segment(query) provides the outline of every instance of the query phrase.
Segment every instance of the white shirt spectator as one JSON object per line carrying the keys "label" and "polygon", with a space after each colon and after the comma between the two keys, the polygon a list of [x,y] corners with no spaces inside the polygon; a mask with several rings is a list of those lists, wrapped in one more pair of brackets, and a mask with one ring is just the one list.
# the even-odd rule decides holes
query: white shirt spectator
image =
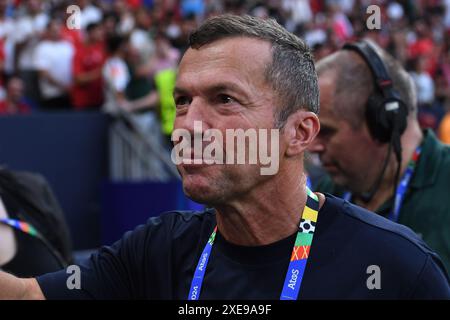
{"label": "white shirt spectator", "polygon": [[[46,71],[50,74],[52,78],[67,86],[71,85],[72,79],[72,63],[74,52],[73,45],[69,42],[64,40],[56,41],[46,41],[39,43],[35,50],[34,59],[34,65],[37,70],[42,71]],[[54,85],[48,81],[43,79],[39,83],[42,95],[47,99],[58,97],[66,93],[61,88]]]}
{"label": "white shirt spectator", "polygon": [[129,34],[133,29],[135,25],[135,21],[133,16],[131,13],[127,12],[126,13],[122,15],[119,23],[117,27],[117,30],[119,34],[124,35]]}
{"label": "white shirt spectator", "polygon": [[325,30],[318,28],[310,30],[307,30],[304,36],[305,41],[309,47],[313,47],[317,44],[321,44],[326,42],[327,38],[327,34],[326,34]]}
{"label": "white shirt spectator", "polygon": [[396,21],[400,20],[404,16],[404,12],[403,8],[400,4],[396,2],[393,2],[389,4],[387,8],[387,14],[389,18]]}
{"label": "white shirt spectator", "polygon": [[4,18],[0,20],[0,39],[2,39],[7,38],[10,34],[11,36],[13,29],[14,31],[14,20],[8,17],[4,17]]}
{"label": "white shirt spectator", "polygon": [[130,38],[130,43],[133,49],[139,53],[140,62],[145,62],[154,54],[155,48],[154,41],[150,36],[149,32],[140,29],[136,29],[131,32]]}
{"label": "white shirt spectator", "polygon": [[431,77],[428,73],[424,72],[419,73],[413,72],[411,72],[411,75],[415,83],[417,90],[417,97],[419,104],[431,104],[434,100],[434,83]]}
{"label": "white shirt spectator", "polygon": [[444,19],[445,25],[447,28],[450,28],[450,0],[444,0],[445,10],[445,15]]}
{"label": "white shirt spectator", "polygon": [[16,22],[14,26],[14,39],[15,43],[19,43],[28,40],[24,48],[22,49],[18,58],[18,70],[31,70],[34,68],[33,59],[34,51],[36,47],[39,42],[39,35],[43,33],[49,20],[48,15],[42,13],[35,16],[26,16],[19,18]]}
{"label": "white shirt spectator", "polygon": [[5,56],[4,68],[6,73],[9,74],[14,72],[14,39],[13,35],[14,31],[14,20],[8,17],[4,17],[4,18],[0,20],[0,39],[4,40],[4,46],[3,48]]}
{"label": "white shirt spectator", "polygon": [[303,23],[312,21],[313,15],[310,5],[308,0],[283,0],[282,4],[282,8],[287,11],[291,13],[291,19],[293,23],[297,25]]}
{"label": "white shirt spectator", "polygon": [[102,71],[105,87],[105,103],[103,107],[104,111],[109,112],[115,112],[118,108],[118,101],[116,101],[116,93],[124,93],[127,86],[130,80],[130,76],[128,68],[125,62],[121,58],[117,57],[112,57],[106,61]]}

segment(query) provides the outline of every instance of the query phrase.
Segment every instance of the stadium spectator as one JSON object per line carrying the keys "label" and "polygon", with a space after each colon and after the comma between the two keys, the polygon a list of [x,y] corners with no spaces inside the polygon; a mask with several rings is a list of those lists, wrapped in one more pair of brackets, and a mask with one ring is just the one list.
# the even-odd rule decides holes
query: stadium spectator
{"label": "stadium spectator", "polygon": [[38,71],[39,77],[39,82],[42,100],[41,107],[46,110],[71,109],[70,97],[69,96],[72,83],[72,63],[74,52],[74,48],[72,44],[62,39],[61,34],[62,22],[56,18],[50,21],[47,27],[46,38],[37,45],[34,55],[34,63],[35,67]]}
{"label": "stadium spectator", "polygon": [[101,22],[104,28],[105,37],[106,39],[111,37],[117,34],[117,26],[120,20],[119,16],[114,12],[113,11],[109,11],[105,13]]}
{"label": "stadium spectator", "polygon": [[177,48],[173,47],[168,39],[162,34],[158,34],[155,38],[155,54],[149,59],[148,59],[146,64],[140,68],[139,73],[148,75],[150,77],[154,77],[158,72],[169,69],[176,69],[180,58],[180,52]]}
{"label": "stadium spectator", "polygon": [[15,23],[13,19],[8,13],[9,0],[0,0],[0,41],[2,45],[3,57],[2,71],[6,74],[12,74],[14,71],[14,43],[13,39],[14,27]]}
{"label": "stadium spectator", "polygon": [[96,24],[100,22],[101,22],[103,14],[102,11],[89,0],[78,0],[73,4],[75,4],[81,9],[80,12],[80,17],[81,27],[82,29],[86,29],[88,25],[92,24]]}
{"label": "stadium spectator", "polygon": [[134,29],[135,25],[135,19],[130,7],[127,2],[128,1],[122,0],[116,0],[112,2],[112,8],[115,13],[119,18],[119,22],[118,23],[116,32],[121,35],[129,35],[132,30]]}
{"label": "stadium spectator", "polygon": [[426,61],[424,57],[420,57],[412,60],[412,66],[411,75],[413,79],[417,89],[417,97],[419,105],[431,105],[434,100],[434,84],[433,80],[430,75],[426,70],[426,66],[425,65]]}
{"label": "stadium spectator", "polygon": [[104,84],[104,91],[105,101],[102,109],[106,112],[113,113],[119,111],[119,109],[126,109],[128,105],[125,93],[126,88],[130,80],[130,75],[126,60],[129,49],[129,39],[126,37],[117,35],[107,38],[107,47],[108,57],[102,69],[102,76]]}
{"label": "stadium spectator", "polygon": [[106,58],[106,52],[105,48],[103,26],[98,23],[91,23],[86,28],[86,34],[84,44],[76,49],[73,61],[73,87],[71,91],[71,98],[74,108],[78,110],[95,109],[100,109],[103,103],[103,86],[102,71]]}
{"label": "stadium spectator", "polygon": [[22,79],[17,76],[10,76],[6,84],[6,96],[4,100],[0,100],[0,115],[27,114],[31,112],[31,106],[27,101],[24,95],[24,83]]}
{"label": "stadium spectator", "polygon": [[[6,74],[12,74],[18,71],[14,66],[16,61],[20,68],[32,64],[26,56],[32,53],[32,45],[39,39],[43,21],[51,16],[58,16],[67,20],[66,8],[70,5],[78,5],[81,10],[81,30],[68,28],[64,23],[62,30],[62,38],[72,43],[76,49],[82,46],[84,34],[89,23],[102,21],[107,36],[118,34],[129,37],[133,46],[146,51],[146,56],[153,51],[151,41],[146,35],[145,25],[152,25],[152,34],[163,34],[182,53],[187,49],[186,40],[193,28],[206,17],[226,12],[240,14],[250,13],[257,16],[275,18],[289,30],[304,38],[311,47],[315,48],[316,60],[339,49],[344,42],[356,38],[369,37],[389,52],[406,67],[409,60],[423,61],[423,69],[431,78],[425,79],[429,88],[432,81],[436,90],[440,70],[445,70],[445,57],[450,48],[449,1],[379,1],[375,3],[381,10],[381,30],[368,30],[366,24],[368,16],[366,12],[367,1],[347,0],[343,1],[301,0],[231,1],[219,0],[159,1],[119,0],[115,1],[65,0],[46,1],[36,0],[10,1],[2,0],[0,4],[0,38],[4,43],[4,70]],[[425,109],[423,115],[423,125],[437,130],[440,119],[429,115],[444,114],[444,106],[439,99],[436,92],[427,98],[432,109]],[[26,95],[36,102],[38,95],[36,88],[24,72]],[[36,26],[31,33],[29,28],[31,20]],[[131,64],[132,80],[137,72]],[[424,77],[420,74],[418,81],[422,86]],[[19,33],[14,34],[15,26],[19,26]],[[31,40],[23,42],[24,37]],[[23,44],[25,51],[21,53]]]}
{"label": "stadium spectator", "polygon": [[155,51],[155,44],[153,38],[153,30],[152,19],[150,14],[147,10],[143,9],[135,12],[136,27],[131,31],[130,36],[130,41],[131,49],[136,53],[137,57],[137,62],[139,65],[144,63],[151,58]]}
{"label": "stadium spectator", "polygon": [[179,50],[173,47],[168,40],[168,39],[161,35],[158,35],[155,40],[156,44],[156,51],[153,57],[143,69],[154,79],[155,86],[158,93],[160,108],[161,123],[163,133],[170,141],[170,136],[172,132],[175,115],[175,103],[172,94],[175,84],[177,66],[180,56]]}
{"label": "stadium spectator", "polygon": [[0,39],[0,100],[4,98],[5,94],[4,86],[5,82],[4,79],[5,71],[4,73],[5,61],[4,42],[4,40]]}
{"label": "stadium spectator", "polygon": [[153,80],[151,75],[147,73],[145,69],[142,70],[147,63],[152,60],[155,52],[155,45],[152,32],[152,19],[149,12],[146,10],[141,10],[135,13],[136,21],[136,28],[130,33],[130,52],[127,59],[131,78],[126,90],[127,97],[131,100],[137,100],[149,94],[153,89]]}
{"label": "stadium spectator", "polygon": [[14,49],[14,71],[23,79],[25,87],[25,96],[35,103],[39,103],[40,99],[38,90],[36,90],[38,83],[37,72],[33,60],[34,51],[44,33],[49,20],[48,16],[43,9],[43,4],[41,0],[29,0],[24,1],[25,9],[25,14],[17,19],[14,26],[14,32],[12,35],[15,44]]}

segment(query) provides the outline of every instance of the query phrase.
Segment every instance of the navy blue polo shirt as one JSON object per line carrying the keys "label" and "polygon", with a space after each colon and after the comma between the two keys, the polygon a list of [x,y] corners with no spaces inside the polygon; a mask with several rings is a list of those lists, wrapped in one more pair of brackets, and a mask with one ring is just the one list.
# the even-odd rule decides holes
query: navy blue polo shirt
{"label": "navy blue polo shirt", "polygon": [[[450,299],[449,279],[439,257],[409,229],[340,199],[327,194],[325,202],[319,213],[313,242],[298,299]],[[70,275],[64,270],[36,278],[47,299],[187,299],[194,271],[203,249],[216,223],[214,210],[210,209],[203,212],[169,212],[148,220],[148,222],[125,234],[123,238],[110,247],[103,247],[80,265],[80,289],[68,290],[66,283]],[[249,247],[236,245],[224,240],[219,231],[208,263],[201,293],[199,299],[279,299],[295,239],[295,234],[270,245]]]}

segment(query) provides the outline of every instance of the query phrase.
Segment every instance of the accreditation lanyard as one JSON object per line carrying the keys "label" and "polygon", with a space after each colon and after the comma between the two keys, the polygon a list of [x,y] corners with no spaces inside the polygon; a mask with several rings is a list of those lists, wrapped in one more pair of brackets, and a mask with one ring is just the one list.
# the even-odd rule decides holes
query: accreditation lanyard
{"label": "accreditation lanyard", "polygon": [[28,234],[34,237],[39,238],[41,237],[38,231],[30,224],[29,223],[14,219],[6,218],[0,218],[0,224],[6,225],[18,230],[26,234]]}
{"label": "accreditation lanyard", "polygon": [[[415,168],[420,157],[421,152],[421,148],[419,145],[414,152],[412,157],[409,162],[405,172],[401,180],[396,189],[395,197],[394,206],[393,210],[387,215],[387,218],[392,221],[397,222],[399,218],[399,216],[403,201],[409,185],[411,179],[414,173]],[[352,192],[346,192],[343,197],[345,200],[350,201],[352,196]]]}
{"label": "accreditation lanyard", "polygon": [[[280,296],[280,300],[297,300],[311,247],[317,219],[319,207],[319,201],[317,196],[307,188],[307,201],[303,211],[294,246],[292,252],[289,265],[284,282],[283,289]],[[188,300],[198,300],[200,295],[203,280],[208,262],[215,239],[217,231],[217,225],[213,231],[199,259],[191,284]]]}

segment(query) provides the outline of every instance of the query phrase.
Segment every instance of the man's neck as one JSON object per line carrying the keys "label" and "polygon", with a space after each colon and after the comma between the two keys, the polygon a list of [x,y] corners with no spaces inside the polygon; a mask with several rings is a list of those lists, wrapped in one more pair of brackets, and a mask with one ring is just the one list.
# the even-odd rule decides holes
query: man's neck
{"label": "man's neck", "polygon": [[[401,181],[395,181],[397,170],[397,162],[395,154],[391,154],[391,158],[379,188],[369,202],[365,202],[360,198],[355,195],[353,201],[358,205],[371,211],[375,211],[379,208],[394,195],[394,191],[397,187],[397,184]],[[422,132],[418,124],[415,122],[410,125],[401,138],[402,150],[402,161],[399,176],[401,180],[417,147],[421,144],[423,137]]]}
{"label": "man's neck", "polygon": [[[305,186],[305,176],[303,175],[292,175],[280,184],[281,185],[269,183],[265,186],[260,187],[258,191],[252,192],[244,199],[221,206],[216,206],[217,214],[217,222],[218,228],[222,236],[228,241],[238,245],[253,246],[270,244],[285,238],[293,234],[297,231],[303,210],[306,203],[307,196]],[[324,203],[324,196],[319,193],[320,205]]]}

